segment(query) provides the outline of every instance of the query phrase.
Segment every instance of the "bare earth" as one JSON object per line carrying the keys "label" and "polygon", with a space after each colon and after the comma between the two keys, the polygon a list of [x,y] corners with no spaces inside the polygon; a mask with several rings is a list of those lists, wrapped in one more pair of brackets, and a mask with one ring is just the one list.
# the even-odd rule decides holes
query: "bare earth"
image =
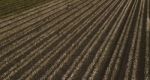
{"label": "bare earth", "polygon": [[13,15],[10,15],[4,18],[0,18],[0,80],[150,80],[150,0],[49,0],[48,2],[32,8]]}

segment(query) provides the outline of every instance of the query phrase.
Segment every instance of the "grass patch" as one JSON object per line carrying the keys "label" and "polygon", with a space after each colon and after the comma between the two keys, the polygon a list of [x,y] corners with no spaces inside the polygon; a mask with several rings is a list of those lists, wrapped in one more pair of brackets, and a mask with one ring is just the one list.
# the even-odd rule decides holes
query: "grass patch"
{"label": "grass patch", "polygon": [[0,18],[3,18],[7,16],[16,14],[26,10],[34,7],[42,4],[53,0],[0,0]]}

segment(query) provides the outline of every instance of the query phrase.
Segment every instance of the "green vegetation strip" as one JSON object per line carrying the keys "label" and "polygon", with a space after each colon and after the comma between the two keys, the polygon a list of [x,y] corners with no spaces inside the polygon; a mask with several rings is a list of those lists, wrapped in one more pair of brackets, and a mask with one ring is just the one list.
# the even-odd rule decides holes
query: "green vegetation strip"
{"label": "green vegetation strip", "polygon": [[49,1],[52,1],[50,0],[0,0],[0,18],[5,17],[9,15],[11,15],[19,13],[23,11],[31,8],[36,6],[40,5]]}

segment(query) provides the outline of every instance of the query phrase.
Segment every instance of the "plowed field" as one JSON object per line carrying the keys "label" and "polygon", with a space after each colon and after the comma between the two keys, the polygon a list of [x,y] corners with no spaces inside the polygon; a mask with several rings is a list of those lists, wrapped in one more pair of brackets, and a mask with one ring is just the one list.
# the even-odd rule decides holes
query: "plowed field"
{"label": "plowed field", "polygon": [[[0,80],[150,80],[150,0],[48,0],[42,4],[22,10],[22,9],[26,7],[17,6],[17,5],[21,4],[16,2],[12,4],[15,5],[20,8],[15,8],[7,10],[10,6],[10,3],[4,6],[0,6],[0,10],[1,9],[8,6],[5,10],[2,15],[13,12],[12,10],[16,11],[19,10],[16,14],[10,15],[0,18]],[[42,0],[37,0],[36,4],[42,2]]]}

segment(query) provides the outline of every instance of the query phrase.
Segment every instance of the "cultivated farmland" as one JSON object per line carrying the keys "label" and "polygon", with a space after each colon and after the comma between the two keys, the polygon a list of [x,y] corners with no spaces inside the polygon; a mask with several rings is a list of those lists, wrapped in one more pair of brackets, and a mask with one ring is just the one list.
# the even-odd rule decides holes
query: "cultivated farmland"
{"label": "cultivated farmland", "polygon": [[0,80],[150,80],[150,0],[11,0],[1,0],[0,3]]}

